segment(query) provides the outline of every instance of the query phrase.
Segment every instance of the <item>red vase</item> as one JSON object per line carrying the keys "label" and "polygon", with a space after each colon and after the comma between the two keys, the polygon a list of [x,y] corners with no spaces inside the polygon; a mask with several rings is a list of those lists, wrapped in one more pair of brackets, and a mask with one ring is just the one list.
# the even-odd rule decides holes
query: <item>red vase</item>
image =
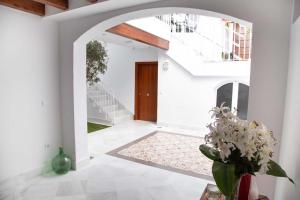
{"label": "red vase", "polygon": [[253,175],[249,174],[246,174],[242,176],[240,180],[238,189],[237,193],[238,198],[236,199],[241,200],[256,200],[259,198],[259,194],[258,189],[255,178]]}

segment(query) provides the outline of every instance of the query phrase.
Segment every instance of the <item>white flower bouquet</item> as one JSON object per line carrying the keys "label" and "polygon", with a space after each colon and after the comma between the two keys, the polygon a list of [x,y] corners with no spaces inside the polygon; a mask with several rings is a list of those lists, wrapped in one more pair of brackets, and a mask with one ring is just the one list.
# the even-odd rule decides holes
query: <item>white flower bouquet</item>
{"label": "white flower bouquet", "polygon": [[246,120],[239,119],[228,107],[224,107],[222,103],[221,107],[216,107],[212,109],[214,122],[208,125],[210,133],[205,136],[206,144],[200,145],[200,150],[205,156],[214,161],[212,171],[215,180],[218,187],[223,194],[230,199],[234,199],[235,192],[239,179],[245,174],[250,174],[255,175],[255,173],[266,174],[279,177],[287,177],[294,184],[293,180],[288,177],[286,173],[277,163],[272,160],[273,151],[276,141],[271,131],[268,130],[264,124],[254,121],[250,122]]}

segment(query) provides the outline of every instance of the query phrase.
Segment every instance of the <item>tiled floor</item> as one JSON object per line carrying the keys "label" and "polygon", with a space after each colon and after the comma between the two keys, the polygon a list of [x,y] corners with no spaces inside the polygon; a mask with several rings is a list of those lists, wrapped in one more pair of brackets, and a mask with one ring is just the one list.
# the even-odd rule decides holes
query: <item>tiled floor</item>
{"label": "tiled floor", "polygon": [[212,180],[212,175],[211,171],[212,165],[212,161],[205,156],[199,152],[199,145],[205,143],[204,137],[199,137],[181,134],[162,131],[158,130],[145,136],[118,148],[108,153],[110,155],[143,164],[164,169],[181,173],[188,175],[207,179]]}
{"label": "tiled floor", "polygon": [[[123,124],[97,132],[93,134],[89,135],[89,150],[94,157],[89,166],[77,171],[72,171],[66,175],[60,176],[50,175],[43,177],[39,177],[29,183],[31,184],[19,193],[15,193],[13,197],[9,197],[4,200],[103,200],[198,200],[206,185],[209,181],[145,165],[103,154],[146,135],[158,129],[156,125],[144,122],[128,122]],[[165,130],[170,131],[168,128],[159,128],[159,130]]]}

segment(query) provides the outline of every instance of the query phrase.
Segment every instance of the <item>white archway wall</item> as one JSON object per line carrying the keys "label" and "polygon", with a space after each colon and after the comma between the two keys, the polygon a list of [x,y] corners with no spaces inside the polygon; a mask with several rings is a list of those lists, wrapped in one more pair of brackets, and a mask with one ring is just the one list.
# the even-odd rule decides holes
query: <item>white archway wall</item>
{"label": "white archway wall", "polygon": [[[73,63],[75,68],[80,67],[84,69],[84,63],[80,60],[73,60],[73,42],[92,27],[109,18],[130,12],[144,9],[164,7],[185,7],[194,9],[185,11],[197,12],[196,8],[227,14],[239,18],[244,19],[253,23],[253,46],[249,108],[249,119],[256,119],[264,122],[275,132],[277,139],[281,138],[282,123],[288,59],[289,41],[292,5],[290,1],[284,0],[279,0],[275,2],[272,0],[261,1],[257,0],[252,1],[242,0],[238,1],[234,0],[223,1],[217,0],[205,0],[201,1],[195,0],[186,1],[176,0],[165,1],[144,5],[77,19],[60,22],[60,42],[61,64],[61,91],[63,119],[63,136],[64,146],[68,152],[73,156],[77,164],[88,159],[86,143],[81,140],[86,140],[85,129],[86,125],[82,124],[86,118],[86,93],[85,88],[82,87],[85,70],[76,69],[73,75]],[[264,191],[272,200],[275,186],[275,178],[267,177],[269,178],[259,179],[259,185],[264,187]],[[123,17],[124,21],[131,19],[141,13],[148,14],[157,14],[161,9],[156,9],[155,11],[151,10],[129,14]],[[98,33],[91,31],[80,38],[80,42],[87,41]],[[110,25],[117,24],[122,18],[116,18],[110,22]],[[109,27],[109,23],[104,23],[102,28]],[[174,11],[174,9],[162,9],[165,11]],[[84,55],[83,51],[74,53]],[[74,119],[76,123],[74,128]],[[75,146],[72,141],[76,142]]]}
{"label": "white archway wall", "polygon": [[[211,16],[222,17],[236,21],[251,26],[251,23],[232,17],[208,11],[196,9],[171,7],[167,8],[150,9],[133,12],[127,11],[123,12],[128,14],[122,16],[116,11],[108,13],[91,16],[80,19],[72,20],[60,23],[60,42],[62,54],[66,53],[69,57],[69,52],[73,52],[72,60],[68,59],[65,60],[65,56],[61,56],[61,63],[69,63],[62,65],[71,67],[73,62],[74,67],[72,80],[73,84],[69,81],[71,80],[65,77],[70,75],[70,73],[67,74],[61,73],[61,78],[62,82],[69,82],[62,85],[61,95],[62,97],[62,105],[63,112],[62,114],[64,138],[64,147],[69,154],[73,158],[74,164],[74,168],[78,167],[89,160],[88,150],[80,145],[88,144],[83,141],[87,141],[86,130],[86,124],[84,120],[86,111],[86,99],[86,90],[83,90],[82,82],[85,82],[85,69],[81,66],[85,66],[85,48],[81,45],[84,45],[92,39],[95,38],[104,31],[109,28],[125,21],[142,17],[174,12],[182,12],[199,14]],[[74,101],[71,103],[69,98],[64,98],[68,93],[68,97],[74,96]],[[65,112],[64,108],[69,111],[72,105],[74,110]],[[68,85],[69,89],[68,91],[64,91]],[[65,73],[66,68],[61,71]],[[70,113],[75,116],[70,117]],[[76,145],[72,145],[74,140]],[[72,40],[74,44],[70,44]],[[73,91],[72,95],[70,91]],[[73,48],[77,46],[78,48]]]}
{"label": "white archway wall", "polygon": [[300,137],[299,130],[300,108],[300,97],[299,92],[300,78],[299,80],[300,72],[300,67],[299,69],[300,61],[299,53],[300,49],[300,18],[292,25],[292,26],[289,68],[288,77],[286,98],[285,107],[284,120],[283,131],[282,131],[284,135],[281,140],[280,159],[280,164],[284,169],[288,171],[288,175],[292,177],[297,185],[290,184],[288,180],[282,179],[278,182],[276,193],[276,200],[291,199],[300,199],[300,192],[299,188],[300,178],[300,169],[299,171],[300,164],[299,149]]}

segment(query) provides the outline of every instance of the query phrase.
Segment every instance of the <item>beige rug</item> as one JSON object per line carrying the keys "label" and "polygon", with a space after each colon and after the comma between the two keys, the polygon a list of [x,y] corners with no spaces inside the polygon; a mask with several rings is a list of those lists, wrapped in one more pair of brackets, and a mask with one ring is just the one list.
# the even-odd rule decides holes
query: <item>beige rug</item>
{"label": "beige rug", "polygon": [[204,139],[199,137],[191,136],[159,131],[155,131],[157,132],[152,133],[130,143],[116,149],[106,154],[108,154],[120,158],[140,163],[147,165],[164,169],[196,177],[204,178],[212,180],[211,168],[212,166],[212,161],[205,157],[199,150],[199,146],[204,143]]}

